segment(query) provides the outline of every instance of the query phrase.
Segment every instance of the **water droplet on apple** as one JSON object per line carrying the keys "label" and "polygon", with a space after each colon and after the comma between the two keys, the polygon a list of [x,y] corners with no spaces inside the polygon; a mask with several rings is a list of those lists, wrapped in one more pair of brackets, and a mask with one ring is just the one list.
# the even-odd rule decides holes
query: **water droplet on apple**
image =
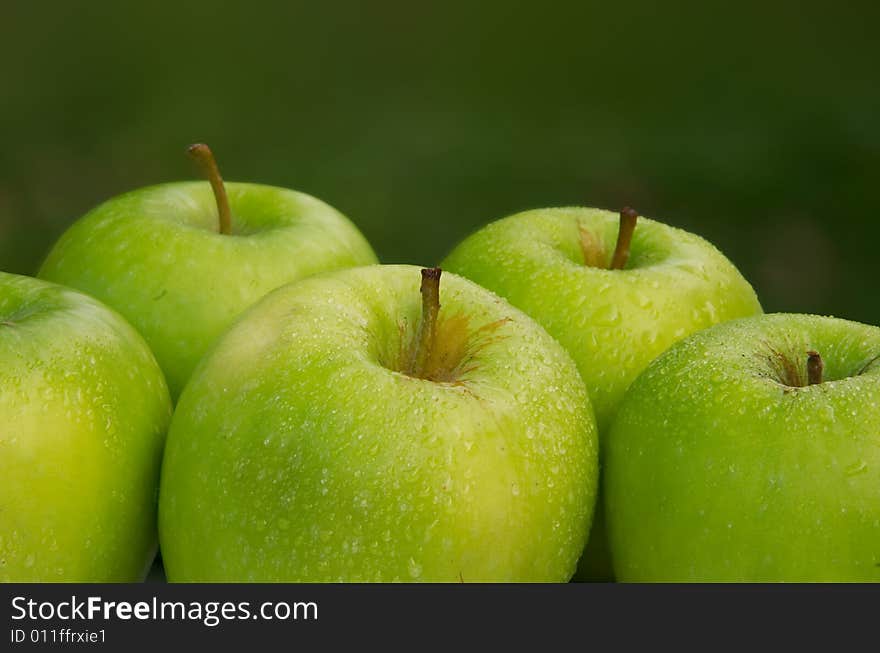
{"label": "water droplet on apple", "polygon": [[845,470],[846,476],[852,476],[857,475],[863,473],[868,470],[868,464],[864,461],[859,461],[848,466]]}
{"label": "water droplet on apple", "polygon": [[614,304],[607,304],[597,308],[593,314],[593,323],[603,326],[613,326],[619,323],[621,318],[619,308]]}
{"label": "water droplet on apple", "polygon": [[419,578],[422,573],[422,566],[417,563],[413,558],[410,558],[408,562],[408,572],[412,578]]}
{"label": "water droplet on apple", "polygon": [[704,308],[705,312],[708,317],[710,322],[714,324],[715,323],[719,322],[718,311],[714,304],[710,301],[706,301]]}

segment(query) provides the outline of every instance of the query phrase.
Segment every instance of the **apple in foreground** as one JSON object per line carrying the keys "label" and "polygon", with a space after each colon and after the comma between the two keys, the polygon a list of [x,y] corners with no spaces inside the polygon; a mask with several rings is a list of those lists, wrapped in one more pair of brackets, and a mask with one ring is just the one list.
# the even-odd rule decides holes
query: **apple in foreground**
{"label": "apple in foreground", "polygon": [[93,299],[75,291],[27,277],[0,273],[0,417],[4,425],[0,432],[0,582],[128,582],[142,580],[156,552],[156,501],[163,444],[172,404],[163,376],[145,341],[122,318]]}
{"label": "apple in foreground", "polygon": [[652,363],[631,388],[621,406],[609,437],[604,476],[609,532],[616,574],[622,581],[880,581],[880,328],[826,317],[778,314],[729,322],[692,336]]}
{"label": "apple in foreground", "polygon": [[368,266],[319,276],[275,290],[246,313],[200,363],[176,408],[165,453],[160,494],[160,541],[170,581],[568,581],[587,538],[597,485],[597,435],[587,392],[570,357],[539,325],[503,300],[467,280],[443,273],[441,293],[439,269],[423,270],[420,296],[419,269],[411,266]]}
{"label": "apple in foreground", "polygon": [[[527,211],[492,223],[464,240],[442,263],[442,267],[470,279],[504,297],[544,326],[571,353],[587,386],[596,415],[602,445],[620,400],[633,379],[657,356],[685,336],[722,321],[762,312],[753,289],[729,260],[703,238],[652,220],[640,218],[628,207],[618,216],[607,211],[585,208],[558,208]],[[611,565],[604,540],[601,500],[590,542],[578,575],[582,579],[611,579]]]}
{"label": "apple in foreground", "polygon": [[315,273],[376,262],[375,254],[357,228],[339,212],[314,197],[287,189],[247,183],[223,183],[208,147],[198,143],[189,150],[203,165],[210,182],[169,183],[133,191],[105,202],[76,222],[55,245],[39,272],[39,277],[85,291],[120,312],[147,340],[165,373],[173,397],[177,397],[202,354],[244,309],[276,287]]}

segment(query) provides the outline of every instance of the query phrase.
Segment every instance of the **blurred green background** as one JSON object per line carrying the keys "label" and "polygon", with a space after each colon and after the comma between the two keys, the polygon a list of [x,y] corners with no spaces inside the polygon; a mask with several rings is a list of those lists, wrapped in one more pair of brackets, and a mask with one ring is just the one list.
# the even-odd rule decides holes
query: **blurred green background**
{"label": "blurred green background", "polygon": [[880,179],[879,3],[710,3],[544,2],[538,3],[298,2],[7,2],[0,20],[0,269],[33,274],[52,242],[73,220],[104,199],[134,187],[195,176],[183,148],[198,139],[212,144],[226,178],[289,186],[320,196],[357,222],[385,262],[435,263],[463,236],[483,223],[523,209],[551,205],[635,206],[644,214],[702,234],[728,254],[755,286],[767,310],[817,311],[880,324],[878,238],[875,189]]}

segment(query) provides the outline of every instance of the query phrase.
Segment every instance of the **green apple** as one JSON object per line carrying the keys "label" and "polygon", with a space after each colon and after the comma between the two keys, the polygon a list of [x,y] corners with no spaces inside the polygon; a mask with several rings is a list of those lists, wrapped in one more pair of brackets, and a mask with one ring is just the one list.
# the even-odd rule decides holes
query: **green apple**
{"label": "green apple", "polygon": [[692,336],[652,363],[633,385],[621,405],[606,445],[604,478],[609,531],[616,574],[623,581],[880,581],[880,328],[832,318],[779,314],[733,321]]}
{"label": "green apple", "polygon": [[89,293],[123,314],[142,334],[154,352],[166,376],[172,395],[176,398],[203,353],[243,310],[268,292],[288,282],[323,271],[374,263],[376,256],[356,227],[336,210],[313,197],[287,189],[254,184],[223,183],[206,146],[196,145],[190,150],[206,164],[210,182],[169,183],[133,191],[105,202],[80,219],[61,237],[42,266],[39,276]]}
{"label": "green apple", "polygon": [[163,375],[144,340],[122,318],[90,297],[56,285],[23,276],[0,273],[0,418],[4,424],[0,432],[0,582],[65,581],[85,582],[142,581],[156,550],[156,504],[163,444],[172,406]]}
{"label": "green apple", "polygon": [[597,434],[587,392],[570,357],[539,325],[498,297],[462,278],[443,274],[441,310],[439,269],[423,270],[420,301],[418,267],[370,266],[318,276],[274,291],[246,313],[200,363],[176,408],[165,453],[160,496],[160,541],[170,581],[564,581],[570,578],[586,540],[597,486]]}
{"label": "green apple", "polygon": [[[754,292],[732,263],[710,244],[696,235],[644,218],[636,224],[636,213],[627,208],[618,216],[606,211],[584,208],[559,208],[527,211],[492,223],[464,240],[441,265],[501,295],[543,325],[572,355],[587,386],[603,442],[619,402],[632,381],[656,357],[681,338],[716,323],[762,312]],[[611,575],[600,504],[591,540],[578,574],[581,579],[609,579]]]}

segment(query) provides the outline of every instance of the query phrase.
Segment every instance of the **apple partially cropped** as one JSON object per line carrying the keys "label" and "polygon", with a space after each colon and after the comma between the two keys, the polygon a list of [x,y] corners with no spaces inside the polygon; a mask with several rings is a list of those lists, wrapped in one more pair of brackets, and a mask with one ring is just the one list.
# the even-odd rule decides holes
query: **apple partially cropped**
{"label": "apple partially cropped", "polygon": [[164,378],[146,343],[118,314],[81,293],[34,279],[0,272],[0,470],[0,582],[66,581],[85,582],[142,581],[156,550],[156,505],[162,449],[172,406]]}
{"label": "apple partially cropped", "polygon": [[200,144],[190,150],[205,165],[209,182],[169,183],[133,191],[103,203],[75,223],[59,240],[42,266],[38,276],[87,292],[121,313],[148,340],[167,378],[173,397],[177,397],[202,354],[242,311],[271,290],[284,284],[323,271],[375,263],[375,254],[357,228],[339,212],[314,197],[288,189],[245,183],[223,183],[207,147]]}
{"label": "apple partially cropped", "polygon": [[587,392],[570,357],[538,324],[497,296],[455,275],[423,270],[409,266],[370,266],[315,277],[274,291],[246,313],[203,359],[177,405],[165,452],[160,495],[160,540],[170,581],[567,581],[586,542],[597,484],[597,435]]}
{"label": "apple partially cropped", "polygon": [[610,538],[617,577],[625,581],[843,581],[880,582],[880,328],[832,318],[776,314],[730,322],[692,336],[652,363],[633,385],[620,407],[606,450],[604,477]]}
{"label": "apple partially cropped", "polygon": [[[698,236],[649,219],[639,217],[629,208],[619,215],[587,207],[530,210],[492,223],[464,240],[441,265],[501,295],[543,325],[572,355],[587,386],[594,407],[603,446],[617,406],[631,382],[653,359],[683,337],[719,322],[762,312],[754,291],[730,261],[712,245]],[[611,579],[611,566],[603,533],[601,503],[591,539],[578,576],[582,579]]]}

